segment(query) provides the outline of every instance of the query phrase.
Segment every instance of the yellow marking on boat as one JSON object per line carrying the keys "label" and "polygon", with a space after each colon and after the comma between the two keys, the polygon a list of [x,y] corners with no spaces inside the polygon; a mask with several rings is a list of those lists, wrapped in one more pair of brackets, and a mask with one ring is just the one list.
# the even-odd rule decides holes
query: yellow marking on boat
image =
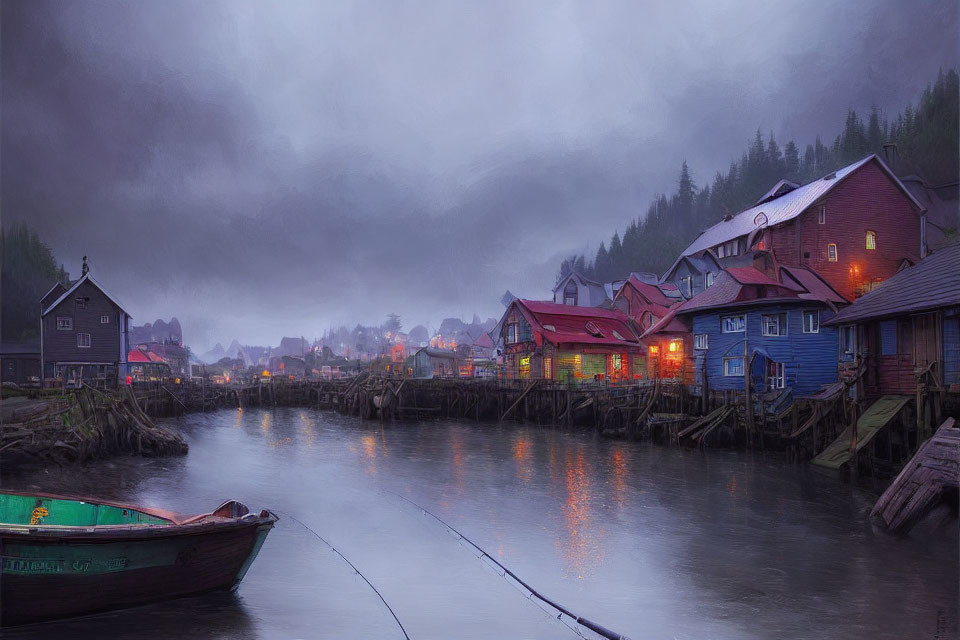
{"label": "yellow marking on boat", "polygon": [[30,524],[33,525],[39,524],[40,519],[49,515],[49,511],[43,507],[38,507],[33,510],[31,517]]}

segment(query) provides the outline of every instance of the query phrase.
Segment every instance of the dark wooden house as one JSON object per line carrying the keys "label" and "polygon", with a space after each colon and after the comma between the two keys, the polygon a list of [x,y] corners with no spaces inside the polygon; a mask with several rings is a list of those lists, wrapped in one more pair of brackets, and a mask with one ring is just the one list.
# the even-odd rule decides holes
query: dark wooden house
{"label": "dark wooden house", "polygon": [[22,386],[38,386],[40,381],[40,349],[39,340],[29,342],[9,342],[0,343],[0,381],[12,383]]}
{"label": "dark wooden house", "polygon": [[757,249],[772,252],[778,262],[811,268],[847,299],[859,297],[895,274],[905,260],[916,261],[925,254],[926,248],[922,240],[925,223],[925,208],[877,155],[871,155],[857,162],[803,186],[782,180],[754,206],[734,216],[729,216],[703,232],[682,254],[687,257],[698,257],[708,250],[726,267],[726,260]]}
{"label": "dark wooden house", "polygon": [[904,269],[842,311],[827,324],[839,329],[839,357],[842,363],[855,363],[845,369],[864,369],[858,390],[863,398],[887,394],[917,394],[919,383],[935,393],[960,394],[960,244],[954,244],[937,251],[915,265]]}
{"label": "dark wooden house", "polygon": [[642,336],[645,342],[656,348],[662,363],[670,363],[671,356],[683,364],[684,370],[678,374],[672,367],[662,374],[716,390],[745,390],[748,375],[751,389],[760,392],[790,389],[797,395],[809,395],[837,379],[833,347],[837,339],[836,329],[823,327],[820,322],[831,318],[846,300],[814,272],[806,268],[781,266],[768,273],[753,266],[727,268],[721,271],[712,285],[691,299],[673,308],[668,316]]}
{"label": "dark wooden house", "polygon": [[81,378],[97,378],[114,383],[119,375],[125,375],[122,370],[127,360],[129,320],[132,316],[87,272],[68,288],[58,283],[43,297],[41,309],[41,344],[42,376],[48,382],[74,380]]}
{"label": "dark wooden house", "polygon": [[517,299],[510,304],[494,332],[499,337],[503,347],[501,376],[507,379],[545,379],[566,382],[601,380],[624,382],[645,376],[646,371],[643,346],[639,341],[633,324],[627,315],[616,309],[589,308],[546,302]]}

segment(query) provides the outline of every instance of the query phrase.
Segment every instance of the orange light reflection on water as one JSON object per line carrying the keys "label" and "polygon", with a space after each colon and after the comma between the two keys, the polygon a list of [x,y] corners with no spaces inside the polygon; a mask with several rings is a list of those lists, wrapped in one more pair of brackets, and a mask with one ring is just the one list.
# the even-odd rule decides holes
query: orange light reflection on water
{"label": "orange light reflection on water", "polygon": [[590,501],[591,497],[591,486],[590,471],[587,467],[586,461],[582,451],[568,451],[565,460],[565,484],[566,492],[564,518],[568,536],[560,542],[560,552],[578,579],[582,579],[584,575],[592,566],[594,562],[602,559],[603,553],[601,540],[602,530],[596,530],[592,522]]}

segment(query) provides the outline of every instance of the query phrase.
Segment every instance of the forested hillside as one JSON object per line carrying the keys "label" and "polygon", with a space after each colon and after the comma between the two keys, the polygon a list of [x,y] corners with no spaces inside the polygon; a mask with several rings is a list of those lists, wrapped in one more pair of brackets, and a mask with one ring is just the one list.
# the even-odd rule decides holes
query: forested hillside
{"label": "forested hillside", "polygon": [[792,139],[781,147],[771,133],[766,137],[758,130],[752,144],[723,172],[718,172],[711,183],[697,186],[686,162],[682,164],[676,192],[669,196],[661,195],[650,204],[646,215],[630,221],[622,235],[617,230],[608,244],[603,242],[591,262],[582,255],[563,260],[558,277],[563,277],[572,269],[598,281],[609,281],[623,277],[632,271],[651,271],[662,273],[700,232],[728,214],[733,214],[750,206],[782,177],[804,184],[872,153],[882,154],[884,143],[896,143],[899,156],[897,171],[901,175],[918,174],[934,185],[956,180],[960,169],[958,130],[958,93],[960,89],[957,71],[951,70],[941,74],[923,93],[916,106],[910,104],[891,121],[874,109],[865,120],[853,110],[849,111],[841,131],[829,146],[819,137],[802,150]]}
{"label": "forested hillside", "polygon": [[40,240],[35,231],[23,224],[17,224],[0,231],[0,263],[2,267],[2,278],[0,282],[0,297],[2,336],[3,340],[20,340],[39,337],[39,300],[56,281],[67,282],[69,277],[62,266],[58,267],[51,250]]}

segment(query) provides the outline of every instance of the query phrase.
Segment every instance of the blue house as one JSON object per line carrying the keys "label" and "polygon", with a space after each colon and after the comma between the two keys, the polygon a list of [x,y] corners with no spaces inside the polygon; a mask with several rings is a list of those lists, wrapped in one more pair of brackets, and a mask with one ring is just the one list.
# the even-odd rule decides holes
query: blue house
{"label": "blue house", "polygon": [[673,309],[670,315],[649,330],[648,334],[653,335],[680,321],[686,323],[692,335],[694,377],[696,384],[715,390],[744,390],[746,376],[750,375],[751,389],[760,392],[790,389],[798,396],[814,394],[820,387],[837,381],[837,329],[823,326],[847,301],[812,270],[806,268],[780,266],[768,272],[752,266],[726,268],[719,272],[711,285],[689,300]]}

